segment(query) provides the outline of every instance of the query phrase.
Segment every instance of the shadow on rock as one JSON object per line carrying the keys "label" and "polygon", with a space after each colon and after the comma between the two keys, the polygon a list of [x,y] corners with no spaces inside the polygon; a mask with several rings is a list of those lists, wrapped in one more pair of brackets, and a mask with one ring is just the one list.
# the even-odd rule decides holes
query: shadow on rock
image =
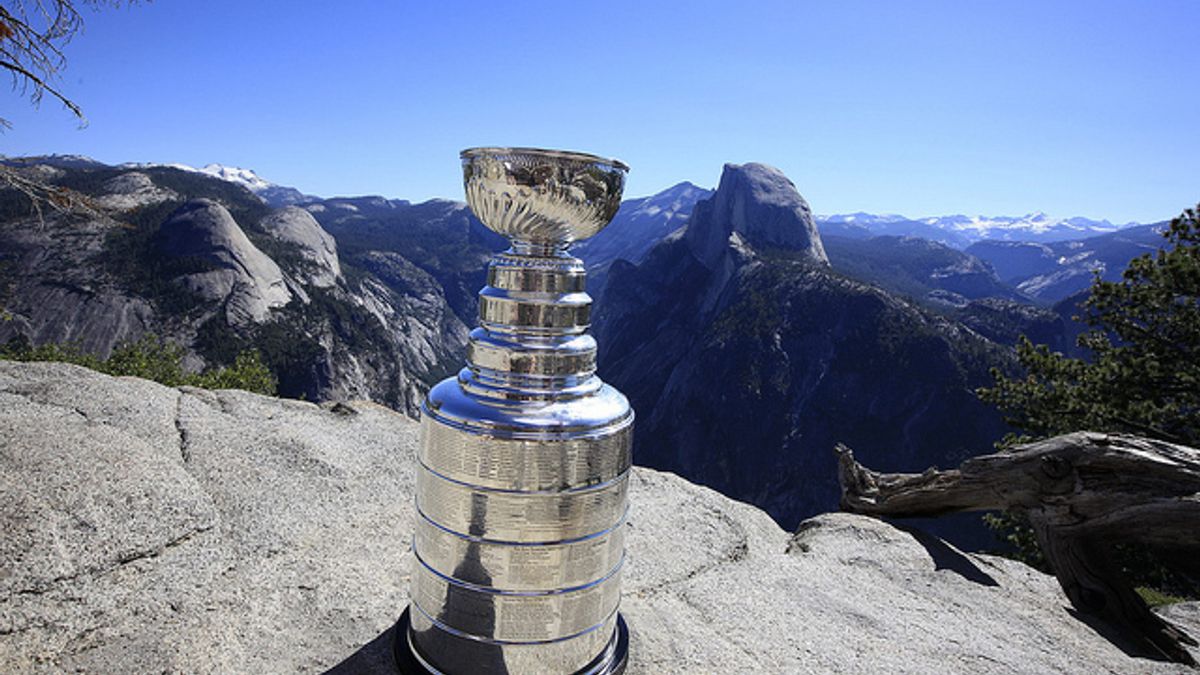
{"label": "shadow on rock", "polygon": [[940,539],[921,530],[909,526],[893,523],[897,528],[911,535],[927,551],[934,563],[936,570],[946,569],[953,571],[969,581],[983,585],[995,587],[999,585],[995,579],[981,569],[969,558]]}
{"label": "shadow on rock", "polygon": [[[1139,645],[1102,619],[1076,609],[1069,605],[1064,605],[1063,609],[1075,619],[1091,628],[1096,634],[1102,637],[1130,657],[1152,659],[1158,661],[1165,661],[1162,654]],[[1184,670],[1180,672],[1188,672]]]}
{"label": "shadow on rock", "polygon": [[324,675],[398,675],[393,649],[395,630],[394,626],[385,631],[338,664],[326,671]]}

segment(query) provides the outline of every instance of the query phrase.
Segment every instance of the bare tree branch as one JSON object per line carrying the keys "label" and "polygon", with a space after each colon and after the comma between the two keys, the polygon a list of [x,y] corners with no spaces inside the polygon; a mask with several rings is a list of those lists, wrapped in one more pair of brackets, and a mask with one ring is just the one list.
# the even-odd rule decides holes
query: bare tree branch
{"label": "bare tree branch", "polygon": [[[124,5],[123,0],[0,0],[0,69],[6,70],[11,76],[13,90],[27,96],[37,106],[46,94],[59,101],[85,126],[86,120],[82,108],[53,83],[67,63],[63,48],[83,27],[83,19],[77,8],[83,4],[95,7]],[[31,209],[42,222],[44,204],[58,211],[91,214],[97,213],[90,201],[79,193],[46,183],[36,177],[13,166],[0,165],[0,189],[14,189],[30,199]],[[12,126],[7,119],[0,117],[0,132]]]}
{"label": "bare tree branch", "polygon": [[70,100],[62,93],[31,72],[15,64],[0,60],[0,67],[8,70],[23,78],[38,90],[37,99],[41,98],[42,92],[49,93],[60,102],[78,118],[85,120],[82,110],[79,105]]}
{"label": "bare tree branch", "polygon": [[[4,0],[0,5],[0,65],[12,75],[12,89],[28,96],[36,106],[47,93],[60,102],[83,123],[87,123],[82,108],[52,84],[67,63],[63,48],[83,27],[83,19],[77,7],[84,5],[98,7],[106,5],[116,6],[123,3],[118,0]],[[6,120],[0,119],[0,127],[10,126]]]}
{"label": "bare tree branch", "polygon": [[44,206],[48,206],[56,212],[60,213],[87,216],[98,216],[102,215],[96,205],[90,198],[74,190],[51,184],[19,167],[0,164],[0,192],[9,189],[15,190],[26,197],[30,203],[30,211],[37,219],[39,223],[44,223]]}

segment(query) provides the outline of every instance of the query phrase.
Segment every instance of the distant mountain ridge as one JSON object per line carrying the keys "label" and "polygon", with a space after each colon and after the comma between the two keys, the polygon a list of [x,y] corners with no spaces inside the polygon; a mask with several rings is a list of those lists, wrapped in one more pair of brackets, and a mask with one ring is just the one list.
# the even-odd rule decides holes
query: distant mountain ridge
{"label": "distant mountain ridge", "polygon": [[[913,219],[899,214],[855,213],[812,217],[819,232],[835,250],[830,252],[835,270],[938,308],[962,308],[970,301],[993,297],[1049,306],[1087,288],[1096,270],[1108,279],[1118,278],[1131,258],[1159,247],[1162,223],[1141,226],[1078,217],[1057,219],[1038,212],[1019,217],[943,216]],[[4,165],[71,171],[113,168],[133,172],[164,168],[212,178],[242,188],[272,208],[298,206],[309,210],[323,226],[358,252],[375,248],[374,236],[391,240],[395,251],[414,246],[423,253],[410,260],[442,283],[455,314],[468,325],[474,321],[475,295],[482,278],[482,258],[507,244],[481,226],[461,201],[435,199],[421,204],[378,196],[320,198],[268,181],[252,170],[212,163],[199,168],[182,164],[126,163],[114,168],[80,154],[0,159]],[[713,197],[714,191],[684,181],[653,195],[626,199],[611,224],[595,237],[576,244],[571,251],[588,265],[588,290],[597,298],[603,294],[611,267],[618,259],[640,264],[651,249],[686,224],[697,204]],[[159,188],[149,182],[100,197],[106,208],[136,208],[144,201],[164,198]],[[454,244],[469,243],[458,255],[444,245],[445,224],[452,222]]]}
{"label": "distant mountain ridge", "polygon": [[1017,241],[1045,243],[1076,239],[1110,233],[1141,225],[1137,223],[1114,224],[1107,220],[1097,220],[1081,217],[1055,218],[1041,212],[1032,213],[1021,216],[979,216],[953,215],[913,218],[892,214],[878,214],[858,213],[817,216],[816,220],[823,234],[862,238],[881,235],[904,236],[918,236],[961,248],[982,240]]}
{"label": "distant mountain ridge", "polygon": [[314,196],[305,194],[296,188],[277,184],[262,178],[254,170],[211,163],[199,168],[187,164],[166,162],[127,162],[117,165],[110,165],[83,155],[71,154],[52,154],[46,155],[6,158],[0,155],[0,164],[12,166],[46,166],[61,169],[95,169],[112,168],[128,170],[163,168],[174,169],[211,176],[244,187],[264,201],[267,205],[277,208],[287,206],[300,205],[319,200]]}
{"label": "distant mountain ridge", "polygon": [[[1078,216],[1058,218],[1039,211],[1019,216],[946,215],[912,218],[897,214],[854,213],[815,215],[814,219],[821,234],[855,238],[882,236],[920,237],[961,249],[983,240],[1048,243],[1108,234],[1143,225],[1136,222],[1120,224]],[[651,195],[626,199],[614,223],[595,238],[578,244],[574,251],[592,267],[605,267],[618,257],[638,263],[652,246],[686,221],[696,203],[711,196],[714,191],[685,181]],[[273,207],[302,205],[323,199],[262,178],[254,170],[212,163],[199,168],[180,163],[129,162],[117,166],[123,169],[166,167],[205,174],[243,186]],[[20,165],[42,164],[62,168],[99,168],[107,165],[84,155],[58,154],[2,159],[2,163]],[[386,199],[392,202],[408,204],[407,200]]]}
{"label": "distant mountain ridge", "polygon": [[1053,242],[1006,241],[988,240],[976,242],[964,250],[991,265],[1003,282],[1011,285],[1027,296],[1045,303],[1053,303],[1085,290],[1091,285],[1095,272],[1108,281],[1118,280],[1132,258],[1158,250],[1164,243],[1162,232],[1167,224],[1159,223],[1126,228],[1115,232],[1083,238]]}
{"label": "distant mountain ridge", "polygon": [[317,201],[318,197],[305,194],[295,188],[281,185],[263,179],[254,170],[211,163],[199,168],[179,163],[125,163],[116,167],[126,169],[164,167],[199,173],[215,177],[244,187],[274,208],[300,205]]}
{"label": "distant mountain ridge", "polygon": [[971,301],[990,297],[1029,302],[1030,298],[1024,297],[1013,286],[1003,283],[988,263],[969,253],[926,238],[888,235],[860,239],[826,234],[823,240],[834,270],[858,280],[873,283],[889,291],[907,296],[927,306],[961,308]]}
{"label": "distant mountain ridge", "polygon": [[696,203],[711,196],[713,192],[685,181],[651,196],[624,200],[612,222],[595,237],[578,243],[572,249],[573,254],[586,262],[589,274],[589,288],[600,289],[604,286],[609,266],[618,259],[636,263],[641,261],[652,246],[683,225],[689,217]]}

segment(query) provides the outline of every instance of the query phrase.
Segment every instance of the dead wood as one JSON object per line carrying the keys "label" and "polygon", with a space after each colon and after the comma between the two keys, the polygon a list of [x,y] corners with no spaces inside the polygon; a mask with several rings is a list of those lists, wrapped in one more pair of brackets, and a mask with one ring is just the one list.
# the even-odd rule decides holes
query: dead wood
{"label": "dead wood", "polygon": [[1077,610],[1103,620],[1145,654],[1179,663],[1197,665],[1186,646],[1198,644],[1189,635],[1151,612],[1113,562],[1112,545],[1120,543],[1138,544],[1160,552],[1183,571],[1200,576],[1200,450],[1141,437],[1080,432],[1019,446],[1012,450],[968,459],[957,469],[943,471],[931,469],[919,474],[878,473],[857,464],[849,447],[837,446],[843,510],[867,515],[897,517],[932,516],[964,511],[1011,510],[1027,514],[1043,551],[1062,588]]}

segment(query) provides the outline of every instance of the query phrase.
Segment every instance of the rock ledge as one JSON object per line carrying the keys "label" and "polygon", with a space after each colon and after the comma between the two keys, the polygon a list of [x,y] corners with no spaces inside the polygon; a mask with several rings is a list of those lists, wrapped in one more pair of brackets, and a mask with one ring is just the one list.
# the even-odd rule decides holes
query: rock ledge
{"label": "rock ledge", "polygon": [[[390,626],[406,603],[412,511],[412,460],[418,428],[410,419],[373,404],[358,402],[321,406],[231,391],[175,390],[138,379],[112,378],[70,365],[0,363],[0,661],[8,672],[297,672],[388,673]],[[961,553],[936,539],[861,517],[830,513],[805,522],[794,536],[781,531],[763,512],[671,475],[638,468],[634,475],[623,610],[632,630],[631,672],[824,672],[1121,673],[1178,672],[1174,666],[1129,657],[1071,614],[1053,579],[1012,561]],[[1200,628],[1200,610],[1177,605],[1173,616]]]}

